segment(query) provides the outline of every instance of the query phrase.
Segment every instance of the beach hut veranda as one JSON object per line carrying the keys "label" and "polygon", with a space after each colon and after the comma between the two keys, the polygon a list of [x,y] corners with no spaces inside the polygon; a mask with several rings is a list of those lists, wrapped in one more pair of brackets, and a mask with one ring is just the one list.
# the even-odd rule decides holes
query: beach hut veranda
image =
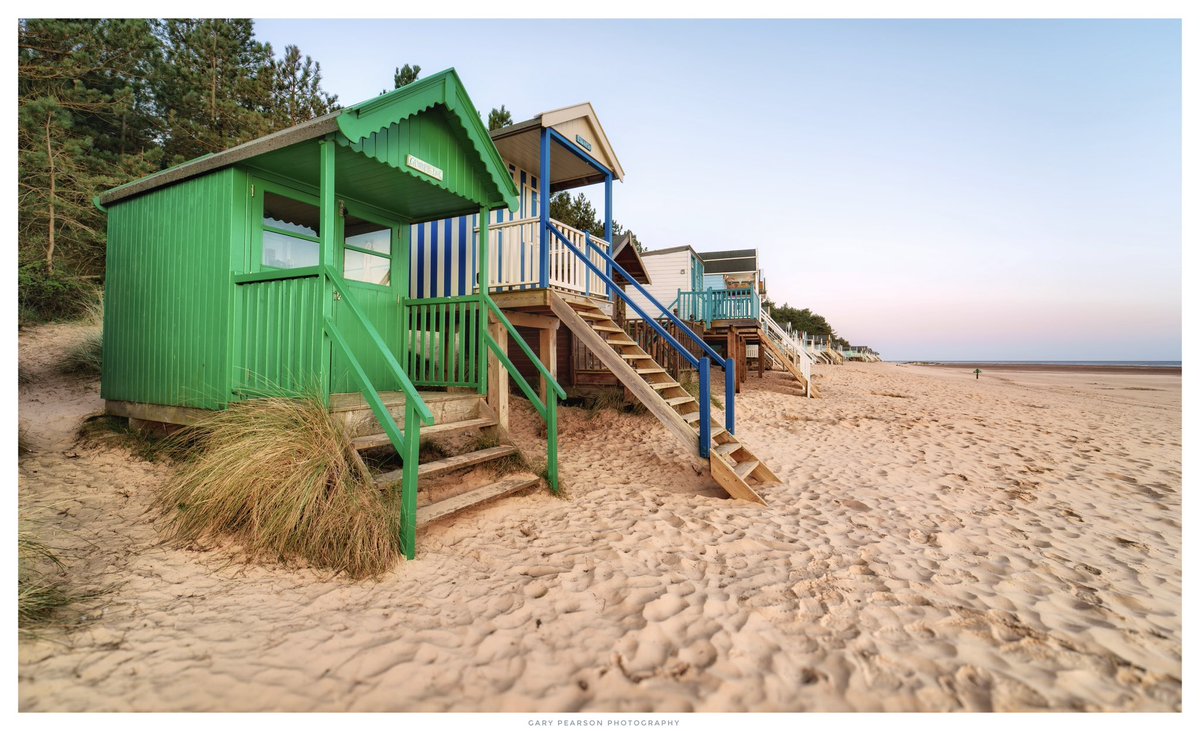
{"label": "beach hut veranda", "polygon": [[490,368],[506,368],[529,397],[548,428],[546,479],[557,490],[556,402],[565,393],[543,368],[541,395],[517,372],[494,336],[499,332],[528,351],[528,347],[487,293],[470,286],[440,297],[411,291],[412,229],[423,222],[467,215],[477,216],[482,231],[479,276],[488,280],[488,213],[518,207],[518,190],[457,74],[450,69],[367,101],[216,154],[205,156],[101,194],[96,203],[109,214],[102,389],[109,413],[152,421],[189,424],[205,411],[264,395],[316,394],[334,409],[351,404],[374,418],[383,438],[402,455],[402,543],[409,558],[415,553],[419,433],[455,407],[457,394],[487,394]]}

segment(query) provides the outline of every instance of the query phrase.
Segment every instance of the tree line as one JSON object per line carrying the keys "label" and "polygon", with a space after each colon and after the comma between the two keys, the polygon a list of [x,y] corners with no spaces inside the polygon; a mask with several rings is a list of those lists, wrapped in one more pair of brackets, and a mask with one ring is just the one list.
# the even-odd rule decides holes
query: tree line
{"label": "tree line", "polygon": [[322,89],[320,64],[290,44],[281,53],[255,38],[252,20],[224,19],[33,19],[20,21],[18,43],[18,150],[19,158],[18,229],[19,289],[22,320],[68,316],[104,276],[106,218],[91,202],[103,190],[199,156],[215,152],[338,109],[338,98]]}
{"label": "tree line", "polygon": [[785,304],[777,305],[768,299],[764,299],[762,306],[768,308],[773,318],[782,325],[790,324],[795,331],[806,333],[811,336],[823,337],[832,343],[835,348],[849,348],[849,343],[838,335],[826,318],[808,308],[798,309]]}

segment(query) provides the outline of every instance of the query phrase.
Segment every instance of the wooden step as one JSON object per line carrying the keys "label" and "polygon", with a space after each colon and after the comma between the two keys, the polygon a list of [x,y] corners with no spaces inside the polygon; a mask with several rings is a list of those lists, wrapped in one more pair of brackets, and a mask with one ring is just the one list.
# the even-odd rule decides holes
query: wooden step
{"label": "wooden step", "polygon": [[634,370],[639,374],[667,373],[666,369],[656,367],[654,368],[640,368]]}
{"label": "wooden step", "polygon": [[755,459],[751,459],[744,462],[740,462],[735,466],[734,471],[737,476],[744,481],[745,481],[753,470],[759,466],[759,461]]}
{"label": "wooden step", "polygon": [[719,454],[727,456],[737,451],[743,447],[739,442],[731,442],[717,445],[712,450]]}
{"label": "wooden step", "polygon": [[507,476],[498,481],[465,493],[418,508],[416,522],[419,528],[434,521],[444,518],[472,507],[538,484],[541,479],[527,473],[519,473]]}
{"label": "wooden step", "polygon": [[600,332],[604,332],[625,333],[622,329],[614,325],[610,325],[602,321],[596,324],[593,324],[593,330]]}
{"label": "wooden step", "polygon": [[621,357],[628,360],[649,360],[653,361],[653,358],[643,353],[638,354],[620,354]]}
{"label": "wooden step", "polygon": [[610,320],[611,318],[600,311],[595,309],[590,309],[588,310],[576,310],[577,314],[581,317],[588,320]]}
{"label": "wooden step", "polygon": [[690,395],[688,396],[684,396],[665,399],[665,402],[669,405],[674,406],[695,401]]}
{"label": "wooden step", "polygon": [[607,343],[612,346],[636,346],[637,342],[631,339],[627,336],[621,337],[613,337],[606,340]]}
{"label": "wooden step", "polygon": [[[483,428],[496,425],[497,421],[492,418],[477,418],[468,420],[425,426],[420,431],[421,437],[445,434],[472,428]],[[361,450],[387,446],[391,445],[390,437],[383,433],[359,436],[353,440],[354,449]]]}
{"label": "wooden step", "polygon": [[652,388],[656,390],[663,390],[671,388],[683,388],[677,382],[671,381],[666,382],[656,383],[648,383]]}
{"label": "wooden step", "polygon": [[[418,472],[418,478],[424,478],[445,472],[469,467],[513,454],[518,452],[516,447],[509,445],[502,445],[433,461],[419,465]],[[376,483],[381,486],[398,482],[402,479],[403,468],[380,474],[376,478]]]}

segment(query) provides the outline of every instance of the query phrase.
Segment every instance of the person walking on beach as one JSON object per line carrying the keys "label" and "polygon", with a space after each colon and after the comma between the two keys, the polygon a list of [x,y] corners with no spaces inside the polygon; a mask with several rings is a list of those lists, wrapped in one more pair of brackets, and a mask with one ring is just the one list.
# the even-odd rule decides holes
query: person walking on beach
{"label": "person walking on beach", "polygon": [[977,367],[974,371],[975,377],[977,381],[982,371],[978,368]]}

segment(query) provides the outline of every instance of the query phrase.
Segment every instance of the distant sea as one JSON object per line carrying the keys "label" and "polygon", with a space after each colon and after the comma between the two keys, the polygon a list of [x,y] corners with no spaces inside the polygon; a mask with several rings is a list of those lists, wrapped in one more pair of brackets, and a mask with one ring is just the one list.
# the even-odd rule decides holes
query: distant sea
{"label": "distant sea", "polygon": [[922,363],[942,365],[990,365],[994,366],[1013,365],[1079,366],[1096,367],[1127,367],[1162,368],[1179,368],[1183,365],[1180,360],[1162,361],[1127,361],[1105,360],[978,360],[911,360],[904,363]]}

